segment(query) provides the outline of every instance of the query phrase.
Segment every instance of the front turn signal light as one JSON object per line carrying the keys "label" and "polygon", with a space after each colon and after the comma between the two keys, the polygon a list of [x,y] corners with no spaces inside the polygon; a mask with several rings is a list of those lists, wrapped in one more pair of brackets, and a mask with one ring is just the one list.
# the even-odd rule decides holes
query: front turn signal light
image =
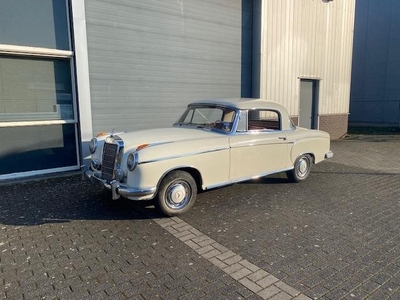
{"label": "front turn signal light", "polygon": [[147,142],[146,144],[142,144],[137,147],[136,151],[138,151],[148,147],[149,145]]}

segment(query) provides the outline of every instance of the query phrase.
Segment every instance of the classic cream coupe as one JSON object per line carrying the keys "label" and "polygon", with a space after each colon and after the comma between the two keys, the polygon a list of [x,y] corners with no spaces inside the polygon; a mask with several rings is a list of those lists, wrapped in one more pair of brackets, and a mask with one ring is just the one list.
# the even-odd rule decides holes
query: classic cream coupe
{"label": "classic cream coupe", "polygon": [[290,181],[299,182],[307,178],[311,170],[311,166],[333,156],[330,150],[330,138],[328,133],[317,130],[310,130],[294,126],[286,109],[277,103],[258,99],[228,99],[220,100],[199,101],[190,104],[179,120],[170,128],[155,129],[100,135],[90,141],[90,150],[92,154],[90,166],[82,166],[83,173],[92,183],[111,191],[113,200],[122,196],[132,200],[140,200],[155,199],[155,204],[165,215],[172,216],[184,213],[193,206],[199,189],[206,190],[285,171]]}

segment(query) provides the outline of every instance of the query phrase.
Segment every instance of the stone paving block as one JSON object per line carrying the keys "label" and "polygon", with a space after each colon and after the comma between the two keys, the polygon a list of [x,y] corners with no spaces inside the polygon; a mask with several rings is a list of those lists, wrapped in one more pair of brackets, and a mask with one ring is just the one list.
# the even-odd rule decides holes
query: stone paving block
{"label": "stone paving block", "polygon": [[224,272],[228,274],[231,274],[243,268],[243,266],[237,263],[236,264],[230,265],[222,270],[224,271]]}
{"label": "stone paving block", "polygon": [[288,294],[292,296],[296,296],[300,294],[299,291],[298,291],[287,284],[281,281],[280,281],[273,284]]}
{"label": "stone paving block", "polygon": [[221,253],[225,253],[229,251],[229,249],[216,242],[216,243],[211,244],[214,248],[218,249]]}
{"label": "stone paving block", "polygon": [[217,258],[223,261],[236,255],[237,254],[230,250],[228,251],[223,253],[217,256]]}
{"label": "stone paving block", "polygon": [[184,230],[186,231],[182,231],[180,232],[178,231],[175,233],[173,235],[178,238],[188,235],[190,235],[194,237],[195,237],[193,233],[192,233],[188,230]]}
{"label": "stone paving block", "polygon": [[311,300],[311,298],[305,295],[301,295],[297,296],[294,298],[292,299],[295,300]]}
{"label": "stone paving block", "polygon": [[320,276],[316,275],[314,275],[312,276],[307,278],[301,281],[303,282],[301,283],[311,288],[315,286],[319,283],[323,281],[323,280]]}
{"label": "stone paving block", "polygon": [[262,288],[262,287],[252,281],[247,278],[243,278],[238,281],[245,286],[247,288],[255,293],[259,292]]}
{"label": "stone paving block", "polygon": [[195,250],[200,248],[200,246],[192,241],[193,240],[187,240],[189,241],[185,241],[185,244],[189,246],[191,249]]}
{"label": "stone paving block", "polygon": [[274,286],[271,286],[258,292],[258,295],[263,299],[269,299],[273,296],[281,292],[282,291],[278,288]]}
{"label": "stone paving block", "polygon": [[165,220],[169,220],[168,219],[173,221],[178,224],[179,223],[184,223],[184,219],[183,221],[181,218],[174,216],[175,217],[165,218]]}
{"label": "stone paving block", "polygon": [[169,227],[177,224],[176,223],[176,222],[173,221],[168,219],[165,219],[165,221],[158,221],[158,224],[162,227],[164,228]]}
{"label": "stone paving block", "polygon": [[230,275],[233,279],[238,280],[252,273],[252,271],[244,267],[241,267],[243,268],[239,270],[230,274]]}
{"label": "stone paving block", "polygon": [[215,257],[214,257],[210,259],[211,264],[212,263],[219,268],[222,269],[226,268],[228,265],[223,262],[217,258]]}
{"label": "stone paving block", "polygon": [[192,227],[193,228],[191,228],[188,230],[198,237],[204,235],[203,233],[196,229]]}
{"label": "stone paving block", "polygon": [[255,272],[260,269],[259,267],[253,264],[246,260],[243,260],[238,263],[242,264],[245,267],[253,272]]}
{"label": "stone paving block", "polygon": [[271,274],[267,272],[261,269],[251,274],[247,277],[248,279],[254,282],[256,282],[270,275]]}
{"label": "stone paving block", "polygon": [[205,259],[209,259],[220,254],[221,252],[219,250],[215,249],[213,250],[212,250],[202,255]]}
{"label": "stone paving block", "polygon": [[279,281],[279,279],[272,275],[268,275],[268,276],[258,281],[257,280],[257,284],[264,288],[265,288],[272,285],[273,284]]}
{"label": "stone paving block", "polygon": [[202,255],[210,251],[215,250],[216,250],[213,246],[209,245],[207,246],[206,246],[196,249],[196,252],[200,255]]}
{"label": "stone paving block", "polygon": [[239,262],[244,259],[239,255],[235,255],[233,256],[223,260],[225,264],[231,265]]}
{"label": "stone paving block", "polygon": [[393,277],[389,275],[384,273],[379,273],[371,277],[371,282],[372,281],[381,285],[382,285],[387,282]]}
{"label": "stone paving block", "polygon": [[172,228],[179,230],[177,231],[187,230],[187,227],[193,227],[181,219],[180,220],[179,222],[175,221],[178,219],[174,219],[174,221],[177,223],[173,225],[170,227],[174,227]]}
{"label": "stone paving block", "polygon": [[166,227],[165,229],[170,233],[174,235],[177,233],[178,233],[178,231],[172,227]]}
{"label": "stone paving block", "polygon": [[215,243],[215,241],[213,239],[209,238],[207,239],[206,239],[200,242],[198,242],[199,246],[203,247],[211,244]]}
{"label": "stone paving block", "polygon": [[188,234],[180,237],[179,236],[179,241],[180,239],[183,243],[184,242],[193,238],[194,236],[195,238],[195,235],[191,233]]}
{"label": "stone paving block", "polygon": [[274,300],[288,300],[292,299],[292,296],[282,291],[282,292],[279,293],[275,295],[271,298],[269,299]]}
{"label": "stone paving block", "polygon": [[210,238],[207,236],[203,234],[198,235],[197,233],[196,236],[196,237],[192,239],[193,241],[194,242],[198,244],[199,243],[205,240],[209,240]]}
{"label": "stone paving block", "polygon": [[180,226],[183,224],[178,224],[179,225],[173,226],[171,227],[175,229],[179,232],[186,231],[191,231],[191,230],[193,227],[191,225],[185,224],[182,225],[184,226]]}

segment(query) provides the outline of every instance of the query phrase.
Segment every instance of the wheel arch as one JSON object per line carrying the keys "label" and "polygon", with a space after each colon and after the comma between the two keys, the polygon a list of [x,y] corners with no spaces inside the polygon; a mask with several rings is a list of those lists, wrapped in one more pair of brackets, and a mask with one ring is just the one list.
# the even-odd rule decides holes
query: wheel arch
{"label": "wheel arch", "polygon": [[173,168],[172,168],[164,172],[162,176],[160,178],[157,184],[157,189],[156,194],[158,193],[160,185],[163,180],[166,176],[172,172],[177,171],[182,171],[186,172],[192,176],[196,183],[196,184],[198,191],[203,190],[202,187],[202,178],[201,174],[199,170],[192,166],[181,166]]}
{"label": "wheel arch", "polygon": [[309,155],[311,157],[313,165],[314,163],[315,165],[315,154],[313,152],[309,151],[304,151],[306,152],[299,153],[292,161],[293,166],[294,164],[298,158],[302,156],[303,155]]}

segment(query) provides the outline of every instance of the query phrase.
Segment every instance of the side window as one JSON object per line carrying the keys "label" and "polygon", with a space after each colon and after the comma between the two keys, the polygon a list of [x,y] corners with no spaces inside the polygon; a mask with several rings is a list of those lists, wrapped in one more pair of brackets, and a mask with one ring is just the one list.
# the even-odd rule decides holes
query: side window
{"label": "side window", "polygon": [[276,130],[281,130],[281,124],[280,115],[277,111],[269,110],[249,110],[248,115],[248,130],[267,130],[271,131]]}

